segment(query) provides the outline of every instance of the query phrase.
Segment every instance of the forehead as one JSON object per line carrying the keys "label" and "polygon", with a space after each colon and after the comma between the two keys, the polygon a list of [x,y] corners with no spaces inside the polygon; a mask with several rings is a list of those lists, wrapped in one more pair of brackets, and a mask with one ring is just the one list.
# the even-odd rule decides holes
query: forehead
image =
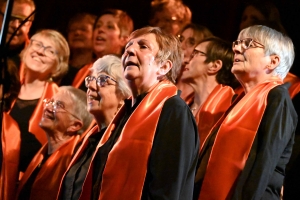
{"label": "forehead", "polygon": [[147,34],[142,35],[129,39],[131,40],[127,43],[136,42],[142,41],[147,42],[158,47],[158,45],[155,34],[151,33],[147,33]]}
{"label": "forehead", "polygon": [[52,99],[56,101],[60,101],[66,104],[67,105],[68,103],[72,103],[72,100],[70,92],[65,89],[59,89],[59,91],[55,94],[53,95]]}
{"label": "forehead", "polygon": [[[26,3],[21,3],[15,2],[13,5],[12,11],[12,15],[17,15],[21,16],[26,17],[30,15],[32,11],[32,9],[30,5]],[[1,11],[4,13],[5,12],[6,4],[5,2],[1,8]]]}
{"label": "forehead", "polygon": [[258,18],[256,19],[264,20],[265,18],[263,14],[257,9],[253,6],[251,5],[249,6],[247,6],[243,13],[243,15],[254,17]]}
{"label": "forehead", "polygon": [[182,35],[185,37],[193,37],[194,35],[194,30],[192,28],[188,28],[186,29],[182,32]]}
{"label": "forehead", "polygon": [[195,47],[195,49],[203,51],[206,51],[208,44],[209,46],[209,41],[205,41],[207,42],[203,42],[199,44]]}
{"label": "forehead", "polygon": [[97,22],[98,23],[108,23],[117,24],[119,22],[119,18],[114,16],[115,15],[109,14],[105,14],[100,17],[99,18]]}
{"label": "forehead", "polygon": [[57,48],[56,42],[50,37],[44,36],[46,35],[38,34],[36,35],[35,35],[30,39],[33,39],[43,43],[43,45],[47,47],[50,46],[54,48]]}

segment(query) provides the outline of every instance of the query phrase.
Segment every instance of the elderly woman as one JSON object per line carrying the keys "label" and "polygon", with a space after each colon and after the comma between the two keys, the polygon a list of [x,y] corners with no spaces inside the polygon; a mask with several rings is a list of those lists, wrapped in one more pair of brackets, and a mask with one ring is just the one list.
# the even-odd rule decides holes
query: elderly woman
{"label": "elderly woman", "polygon": [[19,171],[24,172],[32,158],[47,140],[45,132],[38,126],[43,112],[42,108],[43,106],[43,100],[46,98],[51,98],[58,90],[58,86],[51,79],[60,79],[66,72],[68,68],[69,49],[67,42],[59,32],[52,30],[43,30],[31,36],[30,43],[22,53],[22,58],[25,68],[25,76],[18,97],[14,103],[10,112],[10,114],[16,121],[20,127],[21,135],[20,160]]}
{"label": "elderly woman", "polygon": [[192,54],[189,63],[184,68],[183,73],[181,78],[183,82],[189,85],[193,88],[194,96],[192,101],[189,105],[197,121],[200,141],[200,149],[210,130],[228,108],[231,104],[234,93],[232,87],[235,87],[238,83],[231,71],[234,55],[231,44],[217,37],[210,37],[203,40],[198,44],[196,46]]}
{"label": "elderly woman", "polygon": [[[291,154],[295,129],[297,122],[297,116],[287,90],[282,81],[288,72],[294,60],[294,51],[293,44],[290,38],[275,30],[261,25],[255,25],[242,30],[239,35],[237,40],[233,42],[234,60],[232,71],[244,89],[244,95],[242,94],[234,101],[232,106],[215,126],[206,142],[204,149],[200,153],[199,162],[202,169],[202,176],[200,180],[200,196],[195,188],[195,199],[231,199],[279,199],[284,177],[285,167],[289,160]],[[208,154],[210,159],[205,159]]]}
{"label": "elderly woman", "polygon": [[181,43],[181,47],[183,51],[184,57],[182,65],[182,69],[178,77],[177,78],[176,85],[178,89],[182,92],[180,96],[183,99],[188,103],[190,102],[193,97],[193,90],[190,85],[187,84],[183,82],[181,78],[184,68],[184,67],[189,61],[194,49],[199,42],[205,38],[213,36],[213,35],[209,29],[204,26],[203,26],[196,24],[190,23],[183,27],[183,28],[178,35],[178,37]]}
{"label": "elderly woman", "polygon": [[[118,57],[111,55],[107,55],[97,60],[93,65],[90,75],[85,78],[85,82],[87,89],[87,109],[94,117],[98,126],[94,127],[86,136],[76,155],[73,158],[63,181],[59,199],[79,199],[82,189],[83,182],[85,181],[86,175],[94,152],[101,138],[107,127],[114,117],[118,110],[123,104],[125,99],[129,97],[131,93],[124,79],[121,61]],[[85,191],[91,191],[90,189]]]}
{"label": "elderly woman", "polygon": [[61,180],[70,162],[73,155],[76,151],[77,145],[82,139],[81,135],[89,126],[93,118],[91,114],[87,110],[85,92],[70,86],[62,86],[56,94],[50,99],[44,99],[44,104],[43,115],[40,121],[40,126],[46,133],[49,142],[42,147],[32,160],[22,178],[18,188],[18,199],[36,199],[51,200],[56,199]]}

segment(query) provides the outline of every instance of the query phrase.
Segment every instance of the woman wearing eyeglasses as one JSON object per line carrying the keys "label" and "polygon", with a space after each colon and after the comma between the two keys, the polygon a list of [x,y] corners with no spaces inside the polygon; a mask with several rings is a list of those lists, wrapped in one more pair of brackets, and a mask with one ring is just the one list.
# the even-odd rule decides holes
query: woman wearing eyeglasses
{"label": "woman wearing eyeglasses", "polygon": [[32,158],[47,140],[45,132],[38,126],[43,112],[43,100],[46,98],[50,98],[58,91],[58,87],[52,80],[61,78],[63,74],[65,74],[68,68],[69,49],[66,41],[62,35],[56,31],[52,30],[42,30],[31,37],[30,44],[26,47],[22,53],[22,61],[25,67],[25,75],[24,80],[22,83],[20,92],[11,109],[10,114],[16,121],[20,127],[21,135],[21,146],[19,147],[20,151],[20,160],[19,171],[24,172]]}
{"label": "woman wearing eyeglasses", "polygon": [[231,47],[231,44],[217,37],[208,37],[197,44],[188,62],[183,69],[181,79],[183,83],[187,84],[193,88],[194,97],[189,104],[191,110],[196,119],[200,141],[200,151],[204,142],[209,131],[231,104],[234,93],[233,88],[239,84],[231,72],[234,54]]}
{"label": "woman wearing eyeglasses", "polygon": [[[102,136],[108,126],[114,117],[118,110],[124,104],[124,99],[128,98],[131,94],[123,75],[123,69],[120,58],[112,55],[107,55],[99,59],[92,65],[90,76],[85,77],[85,82],[87,89],[87,110],[93,115],[97,125],[87,134],[77,152],[70,163],[69,168],[63,179],[60,191],[59,199],[67,200],[70,199],[79,199],[80,196],[83,199],[90,199],[92,188],[92,184],[88,184],[91,188],[82,188],[83,183],[91,183],[91,177],[86,177],[91,161],[94,157],[94,153]],[[101,163],[100,160],[92,167],[100,167],[96,165]],[[82,190],[84,194],[81,194]]]}
{"label": "woman wearing eyeglasses", "polygon": [[178,37],[181,43],[181,47],[183,51],[184,56],[182,65],[182,69],[179,76],[177,78],[176,86],[182,92],[180,96],[183,99],[189,104],[193,97],[193,90],[191,86],[183,82],[181,79],[184,67],[189,61],[192,53],[197,44],[202,40],[208,37],[214,36],[213,35],[209,29],[204,26],[198,25],[199,24],[190,23],[183,27],[183,28],[178,35]]}
{"label": "woman wearing eyeglasses", "polygon": [[[294,51],[293,44],[290,38],[270,28],[259,25],[255,25],[242,30],[239,35],[237,41],[233,42],[234,59],[232,71],[243,87],[244,93],[238,96],[226,113],[210,132],[209,138],[206,142],[206,146],[200,154],[199,161],[200,165],[203,165],[203,177],[200,185],[200,194],[195,191],[195,199],[280,199],[280,191],[283,183],[285,167],[290,157],[292,149],[294,134],[297,122],[297,116],[292,103],[287,89],[282,81],[288,72],[294,60]],[[202,158],[210,157],[206,160]]]}

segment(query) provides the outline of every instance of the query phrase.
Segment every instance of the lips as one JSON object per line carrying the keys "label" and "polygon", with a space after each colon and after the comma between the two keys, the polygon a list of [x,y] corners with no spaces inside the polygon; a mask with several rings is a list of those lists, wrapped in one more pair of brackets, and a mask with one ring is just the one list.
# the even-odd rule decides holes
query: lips
{"label": "lips", "polygon": [[45,118],[47,118],[53,120],[55,119],[54,113],[48,110],[45,110],[43,116]]}
{"label": "lips", "polygon": [[124,69],[128,67],[129,66],[134,66],[138,67],[138,64],[134,63],[136,62],[131,61],[127,61],[124,65]]}

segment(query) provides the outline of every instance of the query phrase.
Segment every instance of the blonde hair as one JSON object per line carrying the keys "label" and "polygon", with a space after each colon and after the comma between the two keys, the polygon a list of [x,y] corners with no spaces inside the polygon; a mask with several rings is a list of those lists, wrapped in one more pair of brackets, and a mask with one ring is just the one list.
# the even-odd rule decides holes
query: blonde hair
{"label": "blonde hair", "polygon": [[[58,63],[56,67],[56,73],[52,74],[51,77],[54,81],[58,81],[67,73],[68,69],[68,65],[70,52],[68,44],[66,40],[62,34],[54,30],[49,29],[45,29],[38,32],[31,37],[31,38],[35,38],[37,36],[41,36],[50,40],[55,44],[55,49],[57,50],[58,54],[57,53],[58,59]],[[22,53],[22,57],[23,61],[25,56],[27,51],[30,46],[29,44],[23,51]]]}

